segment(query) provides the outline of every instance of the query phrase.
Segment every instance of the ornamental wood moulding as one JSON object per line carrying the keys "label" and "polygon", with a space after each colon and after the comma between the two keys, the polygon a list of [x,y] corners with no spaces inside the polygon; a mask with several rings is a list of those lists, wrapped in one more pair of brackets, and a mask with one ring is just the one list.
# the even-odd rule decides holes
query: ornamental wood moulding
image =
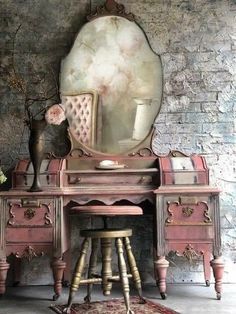
{"label": "ornamental wood moulding", "polygon": [[[166,210],[168,216],[165,221],[166,224],[196,224],[200,225],[203,224],[203,225],[212,223],[212,219],[210,215],[210,210],[208,205],[207,202],[202,201],[198,202],[195,204],[189,204],[188,206],[184,206],[184,205],[177,201],[173,202],[167,201],[167,206]],[[185,219],[186,218],[190,218],[193,217],[190,221]],[[181,215],[183,218],[183,220],[181,220]]]}
{"label": "ornamental wood moulding", "polygon": [[94,19],[99,17],[111,15],[123,17],[131,21],[134,21],[134,15],[131,13],[127,13],[126,14],[124,5],[120,4],[113,0],[107,0],[105,4],[101,6],[97,6],[96,11],[96,12],[87,16],[87,20],[90,21]]}
{"label": "ornamental wood moulding", "polygon": [[[42,223],[43,221],[45,226],[51,226],[53,222],[51,215],[51,203],[39,203],[37,200],[38,206],[39,207],[29,207],[24,206],[20,203],[9,203],[9,218],[7,222],[8,227],[16,227],[20,228],[21,227],[28,226],[26,222],[26,224],[24,224],[22,219],[23,218],[29,221],[33,219],[37,216],[44,210],[44,213],[42,217]],[[17,214],[18,210],[20,210],[24,209],[24,207],[26,207],[22,214],[19,215],[23,215],[23,217],[18,219]],[[37,227],[40,225],[32,223],[34,224],[30,224],[31,227]]]}
{"label": "ornamental wood moulding", "polygon": [[44,256],[44,252],[42,252],[38,254],[36,253],[35,249],[31,246],[27,246],[24,250],[22,254],[20,255],[18,252],[14,255],[18,258],[23,258],[27,260],[29,262],[31,262],[33,258],[38,257]]}
{"label": "ornamental wood moulding", "polygon": [[178,256],[182,256],[184,257],[191,263],[195,260],[196,260],[200,259],[203,254],[202,252],[197,252],[191,244],[187,244],[183,252],[181,253],[178,251],[177,251],[174,253]]}
{"label": "ornamental wood moulding", "polygon": [[189,217],[193,214],[194,210],[193,208],[189,207],[183,207],[182,210],[183,215],[187,217]]}
{"label": "ornamental wood moulding", "polygon": [[32,208],[27,208],[24,212],[24,217],[29,220],[33,218],[35,216],[36,212],[36,210]]}

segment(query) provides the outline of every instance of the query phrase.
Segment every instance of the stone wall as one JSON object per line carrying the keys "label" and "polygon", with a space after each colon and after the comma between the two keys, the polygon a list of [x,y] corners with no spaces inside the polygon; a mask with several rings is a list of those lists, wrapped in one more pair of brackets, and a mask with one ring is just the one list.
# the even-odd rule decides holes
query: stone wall
{"label": "stone wall", "polygon": [[[222,189],[221,198],[221,216],[223,252],[226,263],[224,282],[236,282],[235,264],[236,258],[236,106],[236,2],[232,0],[132,0],[118,1],[126,6],[126,10],[135,14],[136,20],[146,33],[152,48],[161,58],[163,66],[164,91],[161,111],[155,123],[157,131],[154,143],[156,152],[165,154],[170,149],[177,149],[187,153],[199,153],[205,156],[209,167],[211,184]],[[53,89],[59,75],[60,60],[69,51],[76,33],[84,22],[87,13],[98,4],[103,4],[103,1],[69,0],[43,0],[39,1],[31,0],[0,0],[1,26],[0,108],[0,159],[5,170],[10,169],[19,157],[27,155],[27,129],[23,125],[25,95],[10,87],[8,78],[14,63],[16,72],[23,78],[27,87],[27,95],[40,97],[47,87]],[[143,277],[146,282],[153,282],[152,262],[150,245],[152,240],[151,227],[152,221],[150,215],[134,222],[134,229],[142,233],[142,239],[135,237],[134,245]],[[171,266],[168,275],[169,282],[203,282],[202,267],[201,263],[190,265],[183,259],[170,256]],[[23,283],[45,283],[52,282],[49,271],[39,279],[40,267],[37,260],[30,265],[25,265],[22,279]],[[78,247],[77,238],[78,233],[77,222],[81,227],[85,222],[78,221],[72,223],[72,240],[74,251]],[[48,138],[53,134],[61,133],[58,129],[48,130]],[[51,98],[39,105],[49,104],[59,99]],[[43,264],[47,270],[46,257]],[[53,148],[58,147],[56,141]],[[14,35],[21,24],[19,31]]]}

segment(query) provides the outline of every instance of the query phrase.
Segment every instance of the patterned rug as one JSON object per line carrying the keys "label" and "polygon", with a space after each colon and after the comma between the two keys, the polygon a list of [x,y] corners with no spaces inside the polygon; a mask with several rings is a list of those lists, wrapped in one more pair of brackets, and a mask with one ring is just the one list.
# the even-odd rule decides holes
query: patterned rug
{"label": "patterned rug", "polygon": [[[126,310],[123,297],[122,299],[113,299],[104,301],[90,302],[92,303],[73,304],[71,310],[71,314],[125,314]],[[146,304],[140,304],[138,297],[130,297],[131,310],[136,314],[180,314],[180,313],[156,303],[146,299]],[[66,305],[53,305],[49,307],[55,312],[61,314]]]}

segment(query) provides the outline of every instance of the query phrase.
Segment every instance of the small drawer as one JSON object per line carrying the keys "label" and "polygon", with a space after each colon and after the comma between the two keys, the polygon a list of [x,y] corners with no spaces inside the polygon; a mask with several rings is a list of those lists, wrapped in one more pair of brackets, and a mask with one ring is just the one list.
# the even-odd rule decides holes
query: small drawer
{"label": "small drawer", "polygon": [[191,225],[174,225],[176,226],[171,225],[165,227],[165,239],[168,240],[187,240],[185,239],[192,240],[199,240],[197,241],[204,240],[213,240],[214,236],[214,231],[213,226]]}
{"label": "small drawer", "polygon": [[127,175],[121,174],[116,174],[112,173],[112,176],[107,173],[107,175],[101,175],[97,176],[91,175],[86,175],[86,176],[78,174],[72,174],[68,175],[68,185],[74,185],[72,186],[81,185],[95,185],[93,184],[100,185],[110,185],[111,183],[114,185],[134,185],[138,184],[143,185],[148,185],[152,183],[153,183],[153,176],[149,175],[125,174]]}
{"label": "small drawer", "polygon": [[18,202],[9,202],[8,207],[8,213],[7,226],[22,226],[20,227],[27,226],[49,226],[53,224],[53,218],[52,203],[48,200],[41,200],[25,198]]}
{"label": "small drawer", "polygon": [[10,228],[6,228],[6,242],[9,243],[23,243],[34,242],[38,243],[43,242],[52,242],[53,238],[53,230],[51,227],[47,228],[21,228],[8,227]]}

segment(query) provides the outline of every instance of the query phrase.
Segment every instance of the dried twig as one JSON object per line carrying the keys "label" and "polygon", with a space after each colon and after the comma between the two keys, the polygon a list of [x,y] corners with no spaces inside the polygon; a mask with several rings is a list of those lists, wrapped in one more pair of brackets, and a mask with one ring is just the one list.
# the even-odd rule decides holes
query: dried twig
{"label": "dried twig", "polygon": [[55,85],[47,90],[44,85],[46,81],[46,73],[40,78],[37,73],[35,76],[37,85],[40,86],[41,91],[37,95],[33,97],[30,95],[30,91],[27,88],[27,82],[18,73],[16,69],[15,54],[15,44],[17,35],[21,28],[22,24],[20,24],[17,28],[13,36],[12,64],[12,70],[8,73],[7,80],[9,85],[23,95],[24,99],[24,106],[26,118],[25,121],[27,125],[31,128],[31,124],[33,119],[44,112],[48,106],[43,106],[45,107],[39,109],[36,113],[32,110],[33,104],[40,102],[45,103],[49,100],[53,99],[59,95],[58,84],[54,73],[51,68],[49,72],[53,79]]}

